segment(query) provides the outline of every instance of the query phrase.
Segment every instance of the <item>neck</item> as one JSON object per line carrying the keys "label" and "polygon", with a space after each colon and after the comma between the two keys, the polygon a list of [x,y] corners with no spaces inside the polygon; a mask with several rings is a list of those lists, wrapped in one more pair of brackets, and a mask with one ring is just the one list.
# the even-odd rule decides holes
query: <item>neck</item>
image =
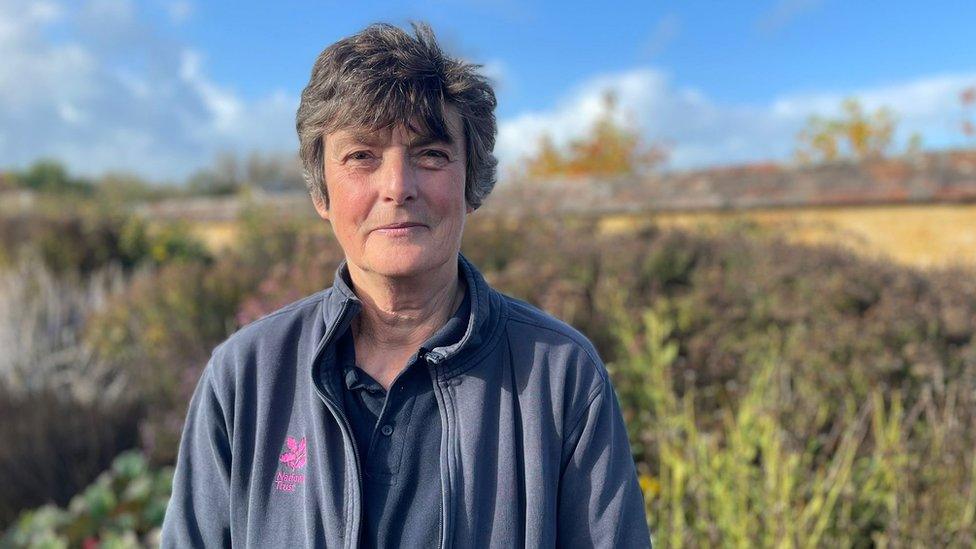
{"label": "neck", "polygon": [[458,307],[464,295],[464,286],[458,276],[458,265],[456,256],[435,270],[416,277],[391,278],[364,271],[349,263],[349,272],[354,291],[364,306],[353,325],[353,334],[356,341],[357,356],[361,355],[365,358],[371,355],[399,354],[404,351],[408,354],[415,352],[419,346],[443,325]]}

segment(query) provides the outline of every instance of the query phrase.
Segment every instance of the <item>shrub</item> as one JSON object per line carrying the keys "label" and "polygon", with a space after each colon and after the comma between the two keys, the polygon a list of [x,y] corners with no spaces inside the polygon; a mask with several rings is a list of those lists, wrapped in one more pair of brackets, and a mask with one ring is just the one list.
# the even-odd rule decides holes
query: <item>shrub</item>
{"label": "shrub", "polygon": [[191,236],[186,226],[174,223],[151,228],[143,219],[116,212],[107,213],[87,204],[81,206],[0,217],[0,265],[14,266],[25,258],[37,258],[49,269],[58,274],[75,273],[87,275],[110,265],[118,265],[128,272],[141,264],[160,264],[172,261],[206,261],[210,258],[203,245]]}
{"label": "shrub", "polygon": [[[872,388],[868,400],[853,402],[822,437],[811,439],[796,436],[783,418],[796,412],[789,390],[800,374],[782,367],[775,344],[756,350],[757,362],[737,404],[719,406],[719,421],[710,425],[695,413],[696,389],[677,392],[672,369],[678,346],[671,338],[675,324],[659,311],[648,310],[639,324],[623,320],[617,331],[626,350],[618,361],[610,364],[635,451],[655,544],[662,547],[703,546],[811,547],[818,546],[968,546],[976,535],[976,453],[973,439],[976,411],[972,388],[959,383],[946,398],[926,399],[912,411],[904,409],[902,392]],[[948,416],[962,410],[962,422]]]}
{"label": "shrub", "polygon": [[132,381],[134,393],[146,404],[148,412],[142,427],[142,444],[153,463],[171,463],[175,458],[183,416],[193,388],[213,348],[237,328],[235,315],[246,292],[256,284],[259,277],[228,259],[209,265],[197,263],[172,263],[156,268],[146,268],[134,274],[124,292],[114,297],[103,310],[94,315],[86,331],[86,340],[100,359],[124,371]]}
{"label": "shrub", "polygon": [[50,505],[23,514],[0,540],[0,545],[23,547],[108,547],[117,548],[158,547],[160,529],[172,487],[172,467],[150,470],[144,457],[139,452],[125,452],[114,459],[110,469],[98,477],[96,482],[74,497],[66,509]]}
{"label": "shrub", "polygon": [[121,370],[99,359],[82,336],[90,314],[102,308],[111,297],[119,292],[122,283],[119,271],[100,271],[84,282],[73,279],[59,279],[38,263],[28,263],[0,274],[0,386],[0,440],[9,441],[0,450],[0,526],[7,524],[19,510],[51,500],[62,503],[101,472],[116,453],[137,443],[136,431],[141,413],[128,379]]}
{"label": "shrub", "polygon": [[120,451],[135,447],[138,443],[138,425],[144,410],[137,402],[76,402],[49,390],[21,394],[0,393],[0,438],[9,442],[0,448],[0,531],[22,510],[49,502],[62,505],[106,468]]}
{"label": "shrub", "polygon": [[0,272],[0,349],[0,386],[7,394],[22,395],[35,391],[52,390],[60,393],[70,400],[86,403],[96,401],[117,401],[126,389],[126,381],[120,371],[95,357],[91,348],[84,340],[83,333],[89,316],[103,308],[110,299],[121,292],[124,283],[120,271],[111,269],[100,271],[83,281],[72,278],[58,278],[38,262],[27,262],[14,269]]}

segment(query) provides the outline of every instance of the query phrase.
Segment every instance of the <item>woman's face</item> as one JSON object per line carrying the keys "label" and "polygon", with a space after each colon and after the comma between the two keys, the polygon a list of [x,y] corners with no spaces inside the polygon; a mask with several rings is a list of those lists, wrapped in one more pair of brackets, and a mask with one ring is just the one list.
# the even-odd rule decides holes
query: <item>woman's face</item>
{"label": "woman's face", "polygon": [[344,129],[326,135],[324,142],[324,172],[329,205],[315,203],[316,209],[322,218],[328,220],[351,268],[392,278],[411,277],[434,271],[449,261],[457,261],[466,214],[472,211],[465,202],[465,151],[460,115],[449,105],[444,112],[452,139],[451,143],[428,141],[401,126],[386,131],[366,132]]}

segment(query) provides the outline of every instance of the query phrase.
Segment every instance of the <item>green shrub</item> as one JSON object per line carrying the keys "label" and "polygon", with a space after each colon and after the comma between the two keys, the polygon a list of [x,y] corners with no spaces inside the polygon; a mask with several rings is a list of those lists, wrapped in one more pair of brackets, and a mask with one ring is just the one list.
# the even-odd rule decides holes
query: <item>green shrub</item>
{"label": "green shrub", "polygon": [[157,268],[142,269],[133,275],[125,291],[109,300],[105,308],[93,315],[88,324],[85,338],[100,360],[116,366],[128,376],[134,392],[147,407],[148,412],[141,428],[143,446],[154,463],[171,463],[175,458],[183,416],[197,379],[213,348],[238,327],[235,317],[242,299],[261,277],[229,258],[210,265],[199,263],[170,263]]}
{"label": "green shrub", "polygon": [[114,456],[124,449],[135,447],[139,443],[138,428],[143,413],[141,405],[134,402],[76,402],[52,391],[37,391],[27,394],[18,394],[0,390],[0,440],[9,441],[0,448],[0,531],[22,510],[48,502],[64,504],[108,466]]}
{"label": "green shrub", "polygon": [[48,212],[42,211],[25,214],[0,216],[0,267],[15,265],[26,256],[40,259],[47,268],[59,274],[74,273],[86,275],[110,265],[119,265],[128,272],[140,265],[153,264],[157,265],[173,261],[206,261],[211,258],[202,243],[192,236],[184,224],[172,223],[151,228],[143,219],[118,212],[106,213],[87,205]]}
{"label": "green shrub", "polygon": [[32,511],[25,512],[0,540],[0,545],[6,546],[40,548],[59,547],[89,547],[134,548],[159,545],[159,532],[172,488],[172,467],[166,467],[156,470],[150,470],[144,457],[139,452],[129,451],[116,457],[110,469],[98,477],[96,481],[72,499],[66,509],[48,505]]}
{"label": "green shrub", "polygon": [[[695,400],[702,396],[694,389],[678,394],[672,370],[678,347],[671,338],[674,325],[665,312],[648,310],[639,324],[623,320],[617,330],[626,351],[610,367],[628,424],[656,546],[663,547],[774,547],[971,546],[976,536],[976,452],[973,439],[976,413],[972,391],[958,391],[919,407],[927,416],[905,410],[900,390],[887,393],[874,387],[866,401],[851,402],[844,415],[834,419],[820,441],[797,437],[783,417],[795,413],[790,392],[798,372],[783,369],[776,346],[756,350],[757,365],[735,405],[721,406],[716,415],[720,421],[710,424],[697,414]],[[947,416],[963,408],[965,420],[957,422]]]}

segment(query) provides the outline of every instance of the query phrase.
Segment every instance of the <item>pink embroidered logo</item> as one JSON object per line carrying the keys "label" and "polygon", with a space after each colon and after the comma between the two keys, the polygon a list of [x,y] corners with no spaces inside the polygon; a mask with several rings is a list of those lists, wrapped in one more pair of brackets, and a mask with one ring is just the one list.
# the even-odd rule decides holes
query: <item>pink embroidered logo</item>
{"label": "pink embroidered logo", "polygon": [[[289,466],[293,472],[301,468],[306,464],[306,438],[304,437],[299,441],[289,435],[286,440],[287,449],[279,456],[279,462],[283,463]],[[275,489],[284,492],[293,492],[305,479],[304,475],[295,473],[290,474],[279,471],[275,477]]]}
{"label": "pink embroidered logo", "polygon": [[288,435],[286,442],[288,449],[280,457],[280,462],[287,464],[293,469],[298,469],[304,466],[306,462],[306,438],[304,437],[299,441]]}

